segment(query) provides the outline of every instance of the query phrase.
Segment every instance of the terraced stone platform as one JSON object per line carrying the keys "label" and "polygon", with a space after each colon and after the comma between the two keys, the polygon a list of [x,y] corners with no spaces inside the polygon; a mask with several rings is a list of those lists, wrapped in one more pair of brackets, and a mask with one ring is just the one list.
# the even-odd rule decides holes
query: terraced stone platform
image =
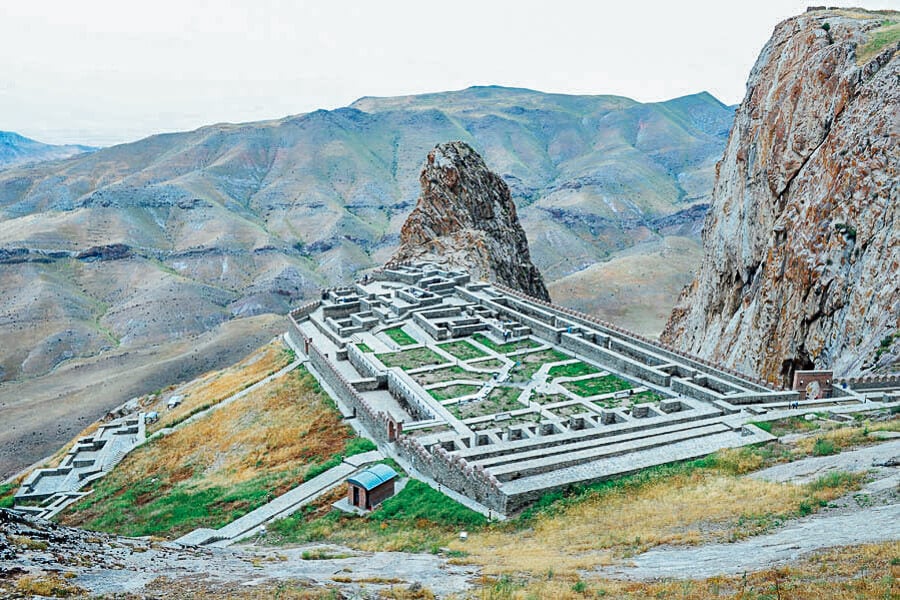
{"label": "terraced stone platform", "polygon": [[292,325],[313,368],[379,442],[390,444],[398,455],[439,482],[503,514],[516,511],[547,491],[611,477],[658,464],[703,456],[718,449],[766,441],[772,437],[749,422],[783,410],[827,406],[848,410],[897,401],[897,394],[883,387],[868,397],[845,384],[832,399],[801,400],[796,391],[779,389],[574,311],[533,299],[498,285],[471,281],[467,274],[424,263],[385,268],[351,287],[323,291],[322,299],[291,312]]}

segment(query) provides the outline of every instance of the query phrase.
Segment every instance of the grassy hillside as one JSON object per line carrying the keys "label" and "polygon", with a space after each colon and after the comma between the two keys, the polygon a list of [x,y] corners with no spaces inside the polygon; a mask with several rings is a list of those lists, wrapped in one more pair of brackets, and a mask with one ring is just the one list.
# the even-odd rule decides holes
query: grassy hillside
{"label": "grassy hillside", "polygon": [[318,473],[334,456],[369,449],[372,444],[353,439],[352,430],[341,421],[339,413],[309,373],[301,367],[236,401],[166,436],[153,440],[129,454],[110,474],[95,485],[93,493],[64,512],[61,522],[91,529],[130,535],[177,536],[198,527],[219,527],[244,514]]}

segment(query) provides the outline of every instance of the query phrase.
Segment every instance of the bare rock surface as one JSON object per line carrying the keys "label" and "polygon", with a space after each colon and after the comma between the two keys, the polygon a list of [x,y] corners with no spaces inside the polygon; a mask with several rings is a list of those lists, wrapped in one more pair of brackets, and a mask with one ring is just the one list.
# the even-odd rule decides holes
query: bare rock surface
{"label": "bare rock surface", "polygon": [[601,575],[627,579],[698,578],[738,574],[789,563],[816,551],[830,547],[900,540],[900,468],[890,464],[900,448],[900,442],[893,441],[828,456],[808,458],[776,466],[746,475],[754,478],[803,484],[834,472],[867,472],[867,481],[859,490],[829,503],[827,507],[810,516],[789,522],[772,532],[732,543],[705,544],[693,547],[678,546],[657,548],[634,557],[628,565],[605,567],[599,570]]}
{"label": "bare rock surface", "polygon": [[900,319],[900,196],[897,185],[900,168],[900,67],[897,42],[887,44],[866,61],[857,61],[860,50],[895,12],[816,10],[780,23],[754,65],[714,184],[713,204],[703,230],[705,256],[693,282],[684,291],[661,337],[664,341],[773,382],[790,384],[795,369],[833,368],[839,376],[855,376],[875,368],[888,369],[900,351],[897,333]]}
{"label": "bare rock surface", "polygon": [[521,225],[508,187],[503,179],[488,169],[480,155],[464,142],[450,142],[439,145],[429,153],[420,177],[422,191],[415,207],[401,229],[400,246],[388,264],[416,260],[432,261],[469,271],[473,278],[498,282],[549,302],[549,294],[541,274],[531,261],[528,241]]}
{"label": "bare rock surface", "polygon": [[0,508],[0,598],[15,591],[16,580],[24,576],[38,577],[59,572],[73,574],[65,581],[92,596],[130,594],[136,597],[169,598],[207,597],[275,597],[275,592],[288,581],[294,587],[310,588],[333,587],[350,597],[382,587],[424,586],[440,597],[467,592],[471,586],[470,580],[476,575],[474,568],[452,565],[438,555],[385,552],[369,553],[333,547],[318,550],[333,553],[335,558],[303,560],[304,548],[275,549],[246,546],[238,550],[204,548],[115,536],[66,527]]}

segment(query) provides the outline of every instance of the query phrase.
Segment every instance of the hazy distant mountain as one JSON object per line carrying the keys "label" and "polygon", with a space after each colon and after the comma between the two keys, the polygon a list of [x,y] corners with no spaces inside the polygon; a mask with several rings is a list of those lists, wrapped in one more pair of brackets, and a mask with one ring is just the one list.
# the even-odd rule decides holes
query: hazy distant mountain
{"label": "hazy distant mountain", "polygon": [[12,132],[0,131],[0,169],[28,163],[67,158],[77,154],[94,151],[93,147],[77,145],[53,145],[41,143]]}
{"label": "hazy distant mountain", "polygon": [[[567,288],[580,289],[582,305],[610,303],[612,285],[597,285],[588,266],[626,252],[661,253],[665,235],[688,235],[686,255],[699,246],[697,234],[734,112],[706,93],[646,105],[617,96],[570,96],[494,87],[478,87],[455,92],[396,98],[363,98],[349,107],[252,124],[219,124],[189,132],[160,135],[58,162],[0,171],[0,379],[40,375],[68,358],[90,356],[105,348],[126,351],[206,332],[231,318],[284,310],[320,285],[349,281],[357,271],[383,263],[396,248],[399,228],[415,203],[422,160],[441,141],[464,140],[509,184],[531,245],[533,262],[542,270],[556,300],[565,300]],[[681,263],[675,269],[654,326],[660,328],[678,291],[690,277]],[[615,283],[622,297],[641,283]],[[552,287],[565,276],[565,288]]]}

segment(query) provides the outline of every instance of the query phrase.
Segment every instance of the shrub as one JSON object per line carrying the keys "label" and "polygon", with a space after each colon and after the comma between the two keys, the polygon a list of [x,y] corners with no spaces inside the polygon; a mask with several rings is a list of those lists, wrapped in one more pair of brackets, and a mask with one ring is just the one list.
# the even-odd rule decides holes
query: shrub
{"label": "shrub", "polygon": [[827,22],[826,22],[821,25],[821,28],[827,32],[830,31],[830,24]]}
{"label": "shrub", "polygon": [[832,441],[824,438],[816,438],[813,448],[813,456],[823,456],[835,454],[837,449]]}

